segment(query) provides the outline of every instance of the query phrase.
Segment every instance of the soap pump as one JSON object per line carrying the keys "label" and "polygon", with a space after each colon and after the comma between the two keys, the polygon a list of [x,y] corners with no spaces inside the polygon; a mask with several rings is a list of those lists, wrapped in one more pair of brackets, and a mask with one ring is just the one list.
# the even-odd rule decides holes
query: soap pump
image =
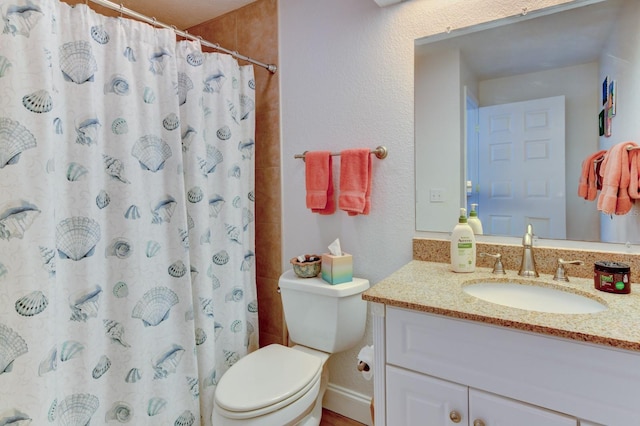
{"label": "soap pump", "polygon": [[478,204],[473,203],[471,206],[471,210],[469,214],[468,223],[472,229],[475,235],[482,235],[483,231],[482,224],[478,216],[476,211]]}
{"label": "soap pump", "polygon": [[476,263],[476,246],[475,237],[472,229],[467,222],[466,208],[460,208],[460,215],[458,221],[452,232],[450,247],[450,253],[451,265],[454,272],[474,272]]}

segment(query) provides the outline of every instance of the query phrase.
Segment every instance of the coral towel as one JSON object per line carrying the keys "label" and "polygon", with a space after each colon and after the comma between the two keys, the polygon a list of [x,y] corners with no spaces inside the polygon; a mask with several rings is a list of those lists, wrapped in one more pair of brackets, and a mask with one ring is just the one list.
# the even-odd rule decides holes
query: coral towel
{"label": "coral towel", "polygon": [[596,171],[597,162],[603,161],[607,150],[602,150],[588,156],[582,163],[582,171],[579,180],[578,195],[586,200],[591,201],[595,200],[597,196],[597,181],[598,177]]}
{"label": "coral towel", "polygon": [[640,185],[640,150],[636,149],[636,150],[629,151],[630,173],[630,178],[629,195],[632,200],[640,199],[639,187]]}
{"label": "coral towel", "polygon": [[370,201],[371,189],[371,156],[370,150],[366,148],[356,149],[345,150],[341,152],[340,167],[340,184],[339,209],[346,211],[350,215],[362,214],[369,215],[371,205]]}
{"label": "coral towel", "polygon": [[330,151],[305,152],[305,160],[306,206],[315,213],[330,215],[334,213],[336,209],[332,173],[332,159]]}
{"label": "coral towel", "polygon": [[622,215],[628,213],[634,204],[629,195],[630,175],[630,167],[629,156],[627,146],[638,146],[632,142],[623,142],[617,144],[610,148],[602,164],[599,172],[602,178],[602,189],[598,198],[597,205],[598,210],[606,214],[611,214]]}

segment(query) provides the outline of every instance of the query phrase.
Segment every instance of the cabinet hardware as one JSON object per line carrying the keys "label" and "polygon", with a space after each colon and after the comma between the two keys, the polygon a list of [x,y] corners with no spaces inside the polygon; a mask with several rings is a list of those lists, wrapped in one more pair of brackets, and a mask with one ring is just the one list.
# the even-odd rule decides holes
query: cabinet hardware
{"label": "cabinet hardware", "polygon": [[454,423],[460,423],[461,419],[462,419],[460,414],[456,411],[454,410],[450,412],[449,416],[450,420]]}

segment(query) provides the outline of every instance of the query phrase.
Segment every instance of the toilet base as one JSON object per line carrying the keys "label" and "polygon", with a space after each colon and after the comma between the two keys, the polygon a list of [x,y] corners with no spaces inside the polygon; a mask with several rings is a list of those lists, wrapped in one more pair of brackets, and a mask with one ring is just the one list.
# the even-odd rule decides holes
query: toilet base
{"label": "toilet base", "polygon": [[319,426],[322,416],[322,408],[323,397],[327,388],[328,384],[329,375],[328,370],[328,363],[324,363],[321,379],[321,383],[317,399],[312,411],[309,415],[296,424],[296,426]]}

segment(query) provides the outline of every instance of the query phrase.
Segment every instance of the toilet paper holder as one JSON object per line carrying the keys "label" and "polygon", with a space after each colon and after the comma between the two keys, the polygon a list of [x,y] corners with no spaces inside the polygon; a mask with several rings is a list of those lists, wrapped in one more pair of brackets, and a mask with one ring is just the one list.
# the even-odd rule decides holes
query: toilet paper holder
{"label": "toilet paper holder", "polygon": [[358,361],[357,365],[357,369],[363,376],[367,380],[371,380],[373,375],[373,371],[374,355],[373,345],[368,346],[364,346],[359,352],[357,357]]}

